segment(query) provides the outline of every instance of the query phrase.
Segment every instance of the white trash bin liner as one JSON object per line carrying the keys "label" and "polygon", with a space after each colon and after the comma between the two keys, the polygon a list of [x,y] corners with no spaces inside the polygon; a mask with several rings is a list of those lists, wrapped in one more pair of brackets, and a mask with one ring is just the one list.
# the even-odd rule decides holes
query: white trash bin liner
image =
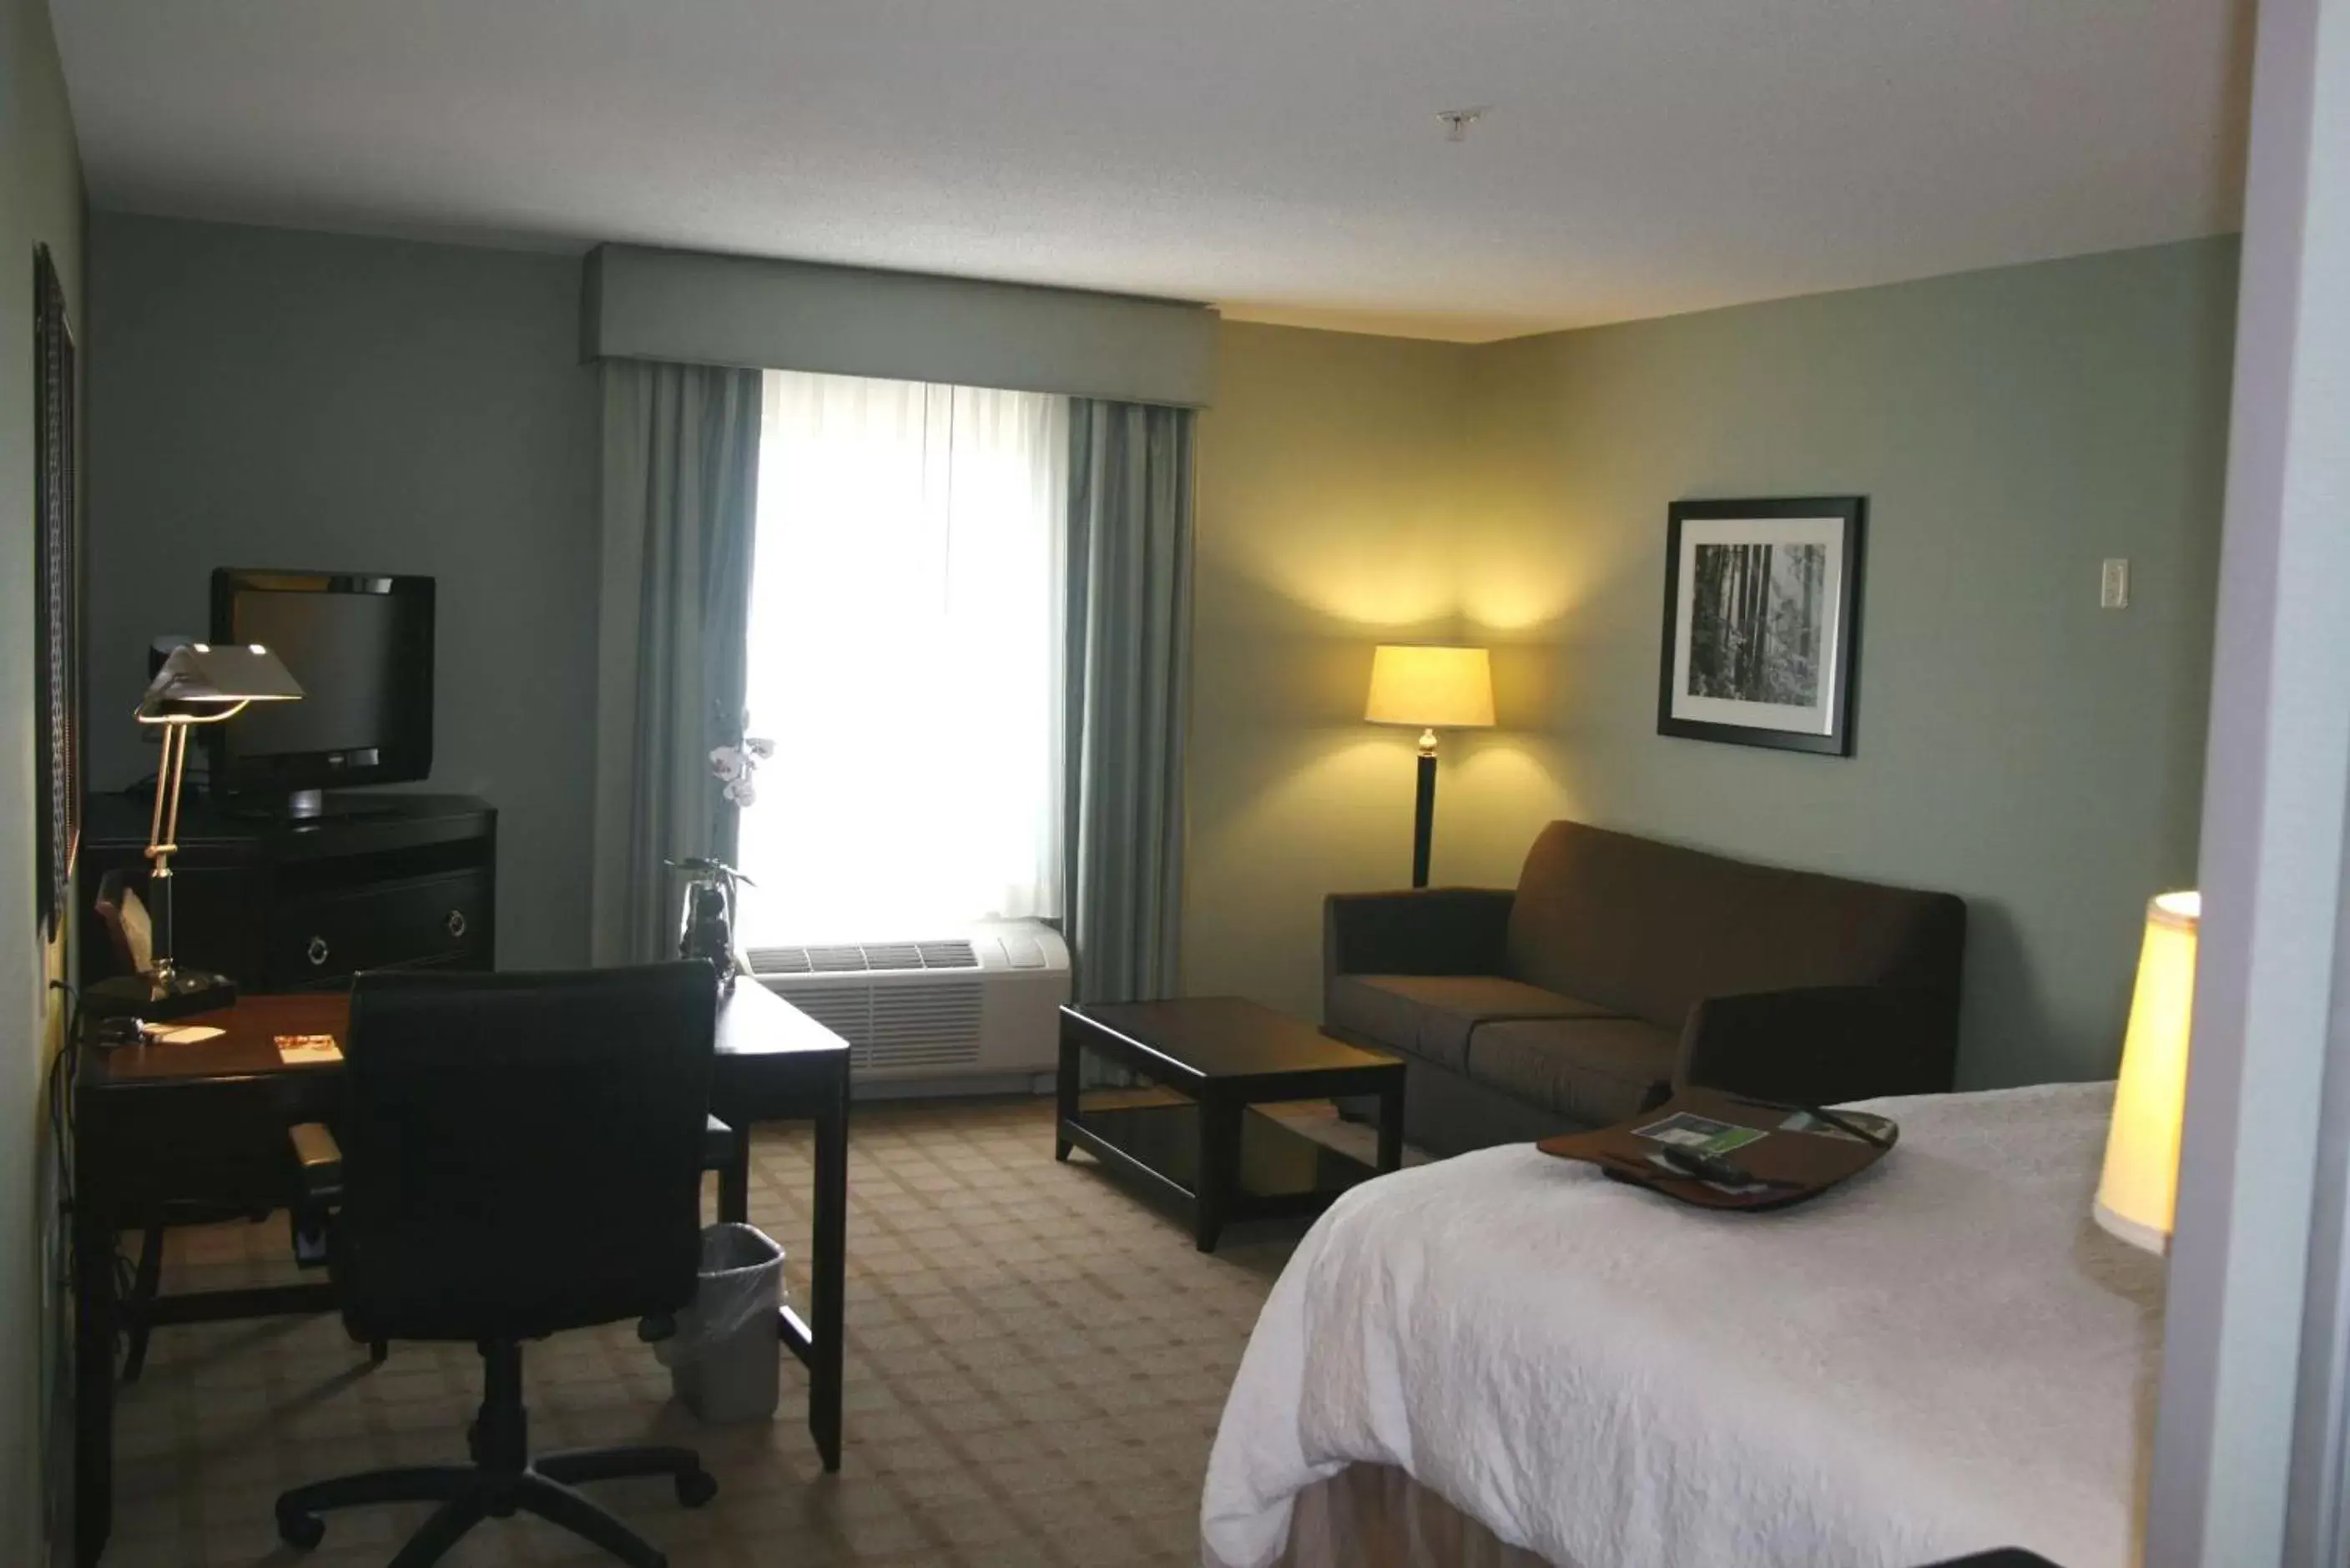
{"label": "white trash bin liner", "polygon": [[723,1222],[703,1230],[697,1294],[678,1316],[676,1334],[656,1345],[656,1355],[671,1369],[674,1392],[702,1421],[729,1422],[773,1418],[779,1398],[780,1344],[777,1318],[782,1301],[784,1251],[780,1245],[753,1225]]}

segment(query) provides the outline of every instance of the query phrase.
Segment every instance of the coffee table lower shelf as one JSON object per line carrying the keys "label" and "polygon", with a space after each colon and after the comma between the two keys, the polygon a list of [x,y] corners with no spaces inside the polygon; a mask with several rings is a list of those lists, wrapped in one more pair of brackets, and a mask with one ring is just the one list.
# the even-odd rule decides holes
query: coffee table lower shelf
{"label": "coffee table lower shelf", "polygon": [[[1132,1091],[1112,1091],[1118,1103],[1060,1119],[1057,1142],[1063,1158],[1068,1146],[1084,1148],[1106,1165],[1180,1207],[1192,1220],[1199,1250],[1212,1251],[1222,1225],[1230,1221],[1317,1214],[1348,1188],[1380,1174],[1373,1166],[1310,1138],[1254,1106],[1231,1106],[1238,1158],[1223,1163],[1206,1152],[1201,1104],[1172,1093],[1138,1104]],[[1232,1167],[1223,1183],[1202,1183],[1202,1171],[1226,1162]]]}

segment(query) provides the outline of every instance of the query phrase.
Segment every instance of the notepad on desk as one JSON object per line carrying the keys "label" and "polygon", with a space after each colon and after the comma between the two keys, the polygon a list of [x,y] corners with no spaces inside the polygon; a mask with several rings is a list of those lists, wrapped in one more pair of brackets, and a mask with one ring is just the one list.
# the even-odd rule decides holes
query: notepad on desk
{"label": "notepad on desk", "polygon": [[333,1064],[344,1059],[335,1038],[332,1034],[281,1034],[274,1037],[282,1062],[287,1065]]}

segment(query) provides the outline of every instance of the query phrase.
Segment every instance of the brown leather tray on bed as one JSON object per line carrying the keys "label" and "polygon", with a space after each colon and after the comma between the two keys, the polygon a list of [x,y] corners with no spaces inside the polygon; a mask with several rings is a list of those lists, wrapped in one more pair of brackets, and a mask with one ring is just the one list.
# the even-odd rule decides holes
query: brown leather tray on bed
{"label": "brown leather tray on bed", "polygon": [[[1804,1107],[1693,1086],[1652,1110],[1614,1127],[1544,1139],[1535,1146],[1544,1153],[1595,1164],[1613,1179],[1649,1188],[1676,1200],[1709,1209],[1751,1210],[1783,1208],[1814,1198],[1873,1165],[1898,1142],[1898,1127],[1889,1118],[1869,1113]],[[1711,1151],[1753,1179],[1748,1190],[1731,1189],[1700,1176],[1679,1172],[1658,1161],[1668,1147]]]}

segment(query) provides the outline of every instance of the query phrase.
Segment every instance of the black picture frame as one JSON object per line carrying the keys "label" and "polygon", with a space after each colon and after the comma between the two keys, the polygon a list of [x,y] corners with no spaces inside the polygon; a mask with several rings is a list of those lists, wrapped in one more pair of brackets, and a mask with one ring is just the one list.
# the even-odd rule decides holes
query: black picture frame
{"label": "black picture frame", "polygon": [[[1836,756],[1853,754],[1867,499],[1846,495],[1675,501],[1669,509],[1657,726],[1661,735]],[[1798,570],[1793,589],[1785,574],[1773,571],[1773,549],[1783,545],[1822,552]],[[1782,617],[1793,617],[1804,646],[1774,659],[1770,652],[1770,628]],[[1807,690],[1812,695],[1801,714],[1795,703],[1762,701],[1759,692]],[[1725,619],[1758,620],[1764,635],[1748,641]],[[1684,578],[1684,556],[1693,556],[1697,573],[1735,573],[1735,578]],[[1755,687],[1758,696],[1695,690],[1707,684]],[[1711,561],[1697,554],[1719,547],[1728,553]],[[1702,608],[1700,593],[1709,588],[1712,609]],[[1734,651],[1717,652],[1728,636]]]}
{"label": "black picture frame", "polygon": [[81,585],[78,559],[78,366],[64,289],[46,245],[35,254],[35,418],[38,723],[38,898],[45,939],[56,939],[69,906],[80,828]]}

